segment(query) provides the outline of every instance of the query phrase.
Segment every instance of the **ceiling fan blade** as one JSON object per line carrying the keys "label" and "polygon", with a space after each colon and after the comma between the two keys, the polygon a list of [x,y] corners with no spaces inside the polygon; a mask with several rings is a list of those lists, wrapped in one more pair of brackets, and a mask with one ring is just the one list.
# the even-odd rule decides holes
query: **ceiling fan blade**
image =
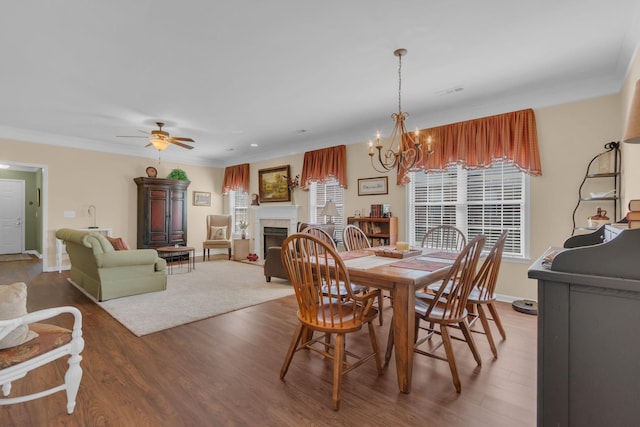
{"label": "ceiling fan blade", "polygon": [[194,143],[195,142],[192,138],[178,137],[170,137],[173,139],[179,141],[183,141],[190,142]]}
{"label": "ceiling fan blade", "polygon": [[194,148],[190,146],[182,143],[175,140],[175,138],[171,138],[170,137],[169,142],[175,145],[177,145],[183,148],[189,149],[193,149]]}
{"label": "ceiling fan blade", "polygon": [[147,143],[149,144],[145,145],[145,148],[153,145],[151,143]]}
{"label": "ceiling fan blade", "polygon": [[134,135],[117,135],[116,137],[134,138],[148,138],[148,136]]}

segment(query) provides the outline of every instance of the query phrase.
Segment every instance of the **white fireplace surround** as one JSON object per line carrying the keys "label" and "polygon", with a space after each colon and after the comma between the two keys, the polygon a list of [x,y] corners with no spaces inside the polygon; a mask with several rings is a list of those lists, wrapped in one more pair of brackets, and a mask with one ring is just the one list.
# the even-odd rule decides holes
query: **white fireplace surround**
{"label": "white fireplace surround", "polygon": [[262,206],[250,206],[253,219],[253,227],[254,245],[253,252],[262,258],[263,252],[263,229],[265,226],[270,227],[287,227],[289,236],[297,231],[298,213],[300,206],[296,205],[284,205]]}

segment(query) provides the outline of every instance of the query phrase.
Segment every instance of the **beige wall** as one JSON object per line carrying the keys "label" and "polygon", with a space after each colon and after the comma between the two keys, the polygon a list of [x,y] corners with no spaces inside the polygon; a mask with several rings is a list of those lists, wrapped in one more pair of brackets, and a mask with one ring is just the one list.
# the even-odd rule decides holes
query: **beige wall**
{"label": "beige wall", "polygon": [[[159,164],[151,159],[21,142],[0,140],[0,161],[41,165],[45,167],[45,175],[43,179],[44,236],[45,240],[43,254],[46,258],[42,261],[44,268],[50,269],[55,266],[55,230],[64,227],[87,227],[92,225],[92,219],[88,212],[89,205],[96,205],[96,217],[98,227],[112,228],[114,236],[122,236],[132,247],[136,246],[137,192],[133,177],[146,176],[145,169],[150,165],[156,167],[159,177],[164,177],[174,168],[184,169],[190,180],[189,192],[187,242],[199,249],[205,235],[205,216],[209,213],[222,213],[221,187],[223,170],[168,162]],[[212,207],[197,207],[192,205],[192,190],[212,192]],[[75,212],[75,218],[65,218],[64,211]]]}
{"label": "beige wall", "polygon": [[[188,243],[199,251],[200,243],[205,237],[205,216],[209,213],[224,212],[226,199],[220,195],[223,169],[164,162],[160,165],[149,159],[19,142],[0,140],[0,160],[46,165],[46,235],[48,251],[45,266],[55,267],[54,230],[63,227],[84,227],[90,225],[91,219],[87,212],[89,204],[97,205],[97,225],[112,228],[117,235],[136,245],[136,188],[132,178],[145,175],[145,167],[155,165],[161,178],[176,166],[184,169],[190,178],[188,216]],[[523,262],[504,262],[497,293],[516,298],[537,299],[536,282],[527,279],[527,270],[530,264],[550,246],[559,246],[572,233],[571,215],[577,201],[577,192],[589,160],[601,151],[606,142],[619,140],[623,124],[621,95],[610,96],[536,110],[543,176],[531,178],[531,259]],[[356,210],[367,211],[371,203],[390,203],[394,215],[399,217],[399,239],[406,240],[406,189],[395,185],[393,173],[389,175],[389,194],[385,196],[357,196],[357,178],[380,176],[370,165],[367,142],[358,143],[347,145],[348,171],[348,188],[346,194],[345,212],[351,216]],[[301,173],[303,154],[299,154],[251,164],[251,193],[257,193],[259,169],[290,164],[292,176]],[[210,208],[193,206],[191,202],[193,190],[212,192],[212,204]],[[301,205],[299,220],[308,220],[308,193],[297,189],[295,195],[296,204]],[[640,197],[640,188],[633,188],[629,183],[627,191]],[[63,211],[76,211],[76,218],[64,218]]]}

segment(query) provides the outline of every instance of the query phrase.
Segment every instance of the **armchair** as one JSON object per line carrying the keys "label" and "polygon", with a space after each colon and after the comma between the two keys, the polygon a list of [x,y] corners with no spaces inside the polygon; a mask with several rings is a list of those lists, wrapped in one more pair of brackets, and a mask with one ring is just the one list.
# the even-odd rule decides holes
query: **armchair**
{"label": "armchair", "polygon": [[[61,307],[45,309],[30,313],[26,313],[26,286],[23,282],[10,285],[13,295],[11,304],[22,305],[23,314],[10,319],[0,320],[0,341],[10,337],[21,329],[29,330],[29,334],[26,338],[10,343],[10,347],[0,349],[0,385],[2,389],[2,396],[0,400],[0,405],[6,405],[34,400],[64,390],[67,396],[67,411],[70,415],[74,411],[76,398],[82,376],[82,370],[79,362],[83,359],[80,355],[84,347],[84,341],[82,337],[82,317],[80,311],[74,307]],[[25,377],[29,372],[68,355],[68,366],[62,384],[41,391],[8,398],[11,392],[12,382]],[[72,331],[62,327],[38,322],[64,314],[71,314],[74,318]]]}
{"label": "armchair", "polygon": [[56,233],[57,238],[64,241],[71,263],[70,279],[77,286],[99,301],[103,301],[114,298],[156,291],[165,290],[167,282],[166,271],[166,261],[159,257],[155,249],[122,250],[115,250],[110,242],[102,234],[85,231],[69,229],[59,229]]}
{"label": "armchair", "polygon": [[206,219],[206,231],[207,239],[203,243],[203,262],[205,259],[205,252],[208,259],[210,249],[228,249],[228,253],[229,261],[231,258],[231,251],[232,243],[231,236],[232,230],[231,215],[208,215]]}

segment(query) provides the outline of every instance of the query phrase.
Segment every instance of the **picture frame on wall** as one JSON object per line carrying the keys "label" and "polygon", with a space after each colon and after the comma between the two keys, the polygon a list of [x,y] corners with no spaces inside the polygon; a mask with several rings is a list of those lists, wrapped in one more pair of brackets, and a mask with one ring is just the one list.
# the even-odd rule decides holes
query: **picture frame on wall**
{"label": "picture frame on wall", "polygon": [[194,191],[193,194],[193,205],[196,206],[211,206],[211,193],[209,192]]}
{"label": "picture frame on wall", "polygon": [[382,177],[377,177],[358,179],[358,196],[375,195],[384,195],[388,194],[388,179],[387,175]]}
{"label": "picture frame on wall", "polygon": [[270,202],[284,202],[291,201],[291,193],[288,184],[288,179],[290,176],[290,165],[286,165],[265,169],[261,169],[258,171],[259,199],[261,203]]}

